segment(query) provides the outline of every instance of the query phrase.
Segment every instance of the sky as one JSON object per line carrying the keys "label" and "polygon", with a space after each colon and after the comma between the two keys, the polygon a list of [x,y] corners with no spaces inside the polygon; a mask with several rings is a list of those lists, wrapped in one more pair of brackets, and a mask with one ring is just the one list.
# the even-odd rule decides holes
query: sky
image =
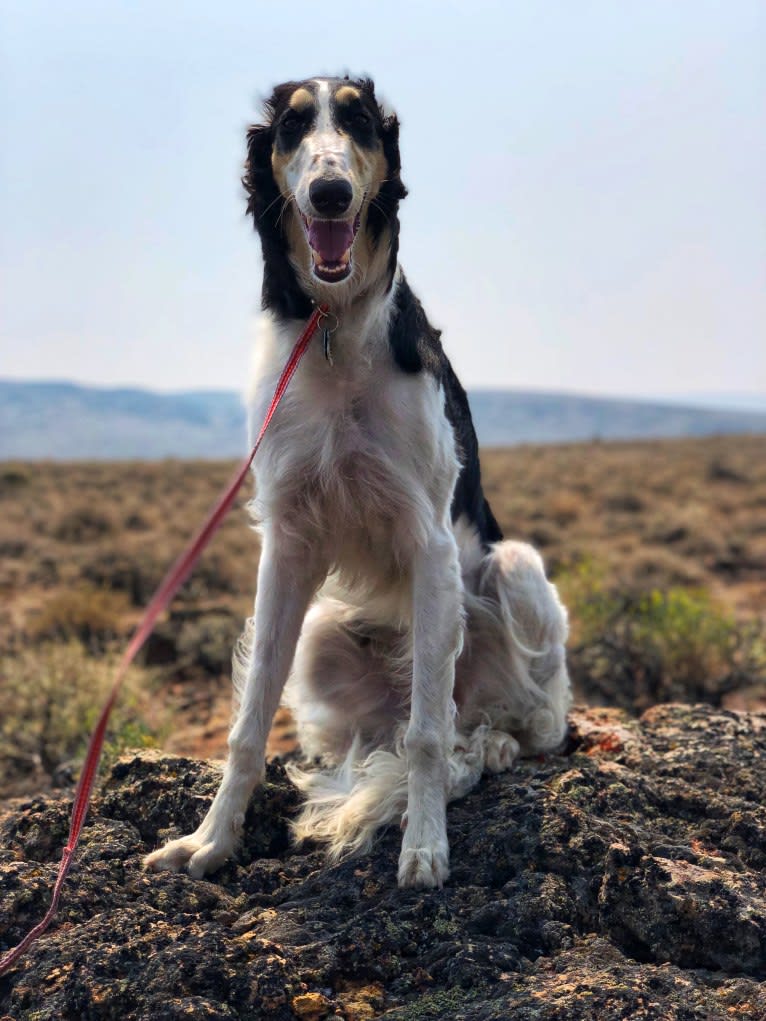
{"label": "sky", "polygon": [[260,297],[260,247],[245,214],[241,185],[245,129],[276,82],[324,73],[369,73],[400,118],[403,177],[411,192],[402,205],[401,261],[465,386],[517,387],[623,396],[766,392],[766,4],[748,0],[567,0],[313,3],[209,2],[0,1],[0,377],[178,390],[244,387]]}

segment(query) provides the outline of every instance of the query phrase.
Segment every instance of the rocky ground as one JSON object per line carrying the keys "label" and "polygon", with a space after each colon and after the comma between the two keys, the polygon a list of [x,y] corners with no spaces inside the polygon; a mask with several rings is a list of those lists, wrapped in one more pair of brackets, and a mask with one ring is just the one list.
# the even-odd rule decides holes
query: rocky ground
{"label": "rocky ground", "polygon": [[[372,855],[329,868],[317,850],[291,848],[285,823],[297,801],[280,764],[270,764],[267,785],[251,804],[241,856],[207,881],[141,871],[141,856],[169,834],[195,826],[214,793],[218,772],[208,763],[146,751],[120,759],[101,787],[55,925],[0,982],[0,1019],[14,1021],[303,1019],[344,1018],[350,1021],[432,1019],[547,1021],[650,1019],[766,1019],[766,736],[766,717],[693,706],[661,706],[635,720],[612,708],[576,711],[566,755],[519,763],[505,776],[486,778],[472,794],[449,809],[453,872],[446,888],[435,892],[398,891],[395,884],[398,833],[386,833]],[[44,912],[68,822],[68,799],[48,796],[12,803],[0,818],[0,949],[14,944]]]}

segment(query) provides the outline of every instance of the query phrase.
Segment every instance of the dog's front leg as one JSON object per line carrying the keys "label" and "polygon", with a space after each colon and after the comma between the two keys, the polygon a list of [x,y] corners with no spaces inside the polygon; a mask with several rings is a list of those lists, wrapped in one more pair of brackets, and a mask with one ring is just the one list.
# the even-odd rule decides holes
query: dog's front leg
{"label": "dog's front leg", "polygon": [[398,872],[399,885],[403,887],[440,887],[449,875],[449,850],[446,828],[446,809],[448,781],[448,759],[454,743],[454,712],[453,693],[455,660],[461,641],[461,582],[456,544],[451,530],[442,529],[415,559],[413,586],[413,678],[410,720],[405,739],[408,768],[408,809]]}
{"label": "dog's front leg", "polygon": [[198,878],[217,869],[233,852],[241,833],[246,807],[253,790],[263,779],[266,740],[292,662],[297,641],[308,605],[321,579],[318,566],[304,550],[286,552],[268,531],[264,537],[258,576],[253,647],[237,718],[229,737],[229,754],[221,784],[207,815],[194,833],[172,841],[145,858],[146,867],[153,870],[179,870],[186,867],[191,876]]}

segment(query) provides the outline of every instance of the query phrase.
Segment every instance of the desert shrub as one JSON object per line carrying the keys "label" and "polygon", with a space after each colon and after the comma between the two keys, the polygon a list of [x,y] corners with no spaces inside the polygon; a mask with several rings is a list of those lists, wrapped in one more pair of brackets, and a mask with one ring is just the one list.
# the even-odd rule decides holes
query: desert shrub
{"label": "desert shrub", "polygon": [[138,511],[132,511],[126,515],[123,523],[125,528],[132,531],[145,531],[150,529],[151,525],[144,514]]}
{"label": "desert shrub", "polygon": [[149,665],[162,667],[164,677],[171,676],[183,680],[217,677],[230,673],[233,648],[242,630],[242,619],[222,608],[201,613],[182,611],[172,612],[169,618],[158,625],[148,640],[142,654],[142,661]]}
{"label": "desert shrub", "polygon": [[583,558],[561,569],[554,579],[569,613],[570,621],[570,635],[572,643],[576,645],[582,644],[598,633],[603,624],[615,612],[615,598],[607,587],[608,570],[605,564],[588,557]]}
{"label": "desert shrub", "polygon": [[213,676],[230,672],[233,648],[242,630],[242,621],[226,613],[210,613],[185,623],[181,630],[178,643],[178,651],[183,661],[191,668]]}
{"label": "desert shrub", "polygon": [[705,568],[693,558],[686,558],[670,549],[662,547],[648,547],[639,544],[630,554],[623,557],[615,564],[615,575],[619,577],[622,589],[634,592],[647,592],[655,588],[666,589],[671,587],[698,588],[703,584],[706,576]]}
{"label": "desert shrub", "polygon": [[23,537],[13,534],[9,534],[4,530],[0,532],[0,557],[17,559],[23,557],[27,552],[29,548],[29,542]]}
{"label": "desert shrub", "polygon": [[59,541],[79,543],[95,540],[113,531],[114,523],[109,515],[89,506],[82,506],[69,509],[59,516],[52,526],[51,533]]}
{"label": "desert shrub", "polygon": [[207,599],[224,594],[233,594],[237,593],[237,587],[230,571],[226,556],[218,549],[208,549],[198,563],[179,593],[180,601],[189,602]]}
{"label": "desert shrub", "polygon": [[645,537],[650,542],[672,547],[675,552],[685,557],[696,559],[708,558],[720,554],[726,547],[726,523],[722,522],[702,503],[697,503],[690,506],[670,510],[664,507],[648,521],[645,530]]}
{"label": "desert shrub", "polygon": [[[80,643],[73,640],[66,643],[45,643],[0,656],[0,684],[3,700],[3,712],[0,718],[0,794],[5,796],[25,790],[37,790],[59,772],[76,771],[84,756],[88,740],[114,678],[116,659],[98,660],[91,657]],[[112,715],[104,755],[107,764],[128,747],[141,747],[155,744],[163,732],[163,722],[142,671],[133,670],[129,674]]]}
{"label": "desert shrub", "polygon": [[[81,568],[81,575],[92,585],[125,593],[133,607],[142,607],[147,604],[175,559],[183,550],[187,540],[186,536],[163,541],[154,540],[152,544],[138,548],[104,548],[88,558]],[[228,570],[228,562],[225,555],[215,550],[207,550],[175,597],[179,603],[191,603],[225,594],[235,594],[240,590]]]}
{"label": "desert shrub", "polygon": [[59,561],[51,555],[32,551],[32,555],[24,559],[27,584],[49,588],[59,583],[61,579],[61,574]]}
{"label": "desert shrub", "polygon": [[26,469],[20,466],[6,466],[0,472],[0,497],[4,495],[14,493],[29,483],[29,475]]}
{"label": "desert shrub", "polygon": [[560,538],[560,533],[559,529],[548,524],[544,523],[530,525],[525,531],[524,538],[538,549],[547,549],[552,546],[556,545]]}
{"label": "desert shrub", "polygon": [[170,558],[153,555],[152,551],[144,550],[138,552],[117,548],[106,548],[90,558],[81,568],[82,577],[95,587],[124,593],[134,607],[142,607],[147,603],[160,583],[167,568],[170,564]]}
{"label": "desert shrub", "polygon": [[62,589],[49,596],[39,611],[31,618],[28,629],[33,639],[78,639],[89,646],[92,651],[101,651],[124,630],[124,616],[129,607],[124,595],[83,583],[75,587]]}
{"label": "desert shrub", "polygon": [[585,506],[585,502],[580,494],[570,491],[563,490],[552,493],[547,505],[547,515],[557,526],[565,526],[577,520],[582,514]]}
{"label": "desert shrub", "polygon": [[605,509],[615,511],[622,511],[630,513],[636,513],[643,510],[645,506],[644,500],[633,489],[624,489],[607,494],[602,502]]}
{"label": "desert shrub", "polygon": [[591,701],[620,706],[638,712],[660,701],[705,701],[719,706],[725,694],[737,689],[766,681],[766,629],[757,622],[739,622],[704,590],[675,587],[641,592],[617,593],[603,584],[603,570],[586,560],[559,578],[559,584],[571,614],[573,639],[568,662],[576,691]]}
{"label": "desert shrub", "polygon": [[712,481],[732,482],[738,484],[747,483],[749,480],[748,476],[742,471],[735,467],[728,461],[722,457],[716,456],[709,463],[707,475],[708,479]]}

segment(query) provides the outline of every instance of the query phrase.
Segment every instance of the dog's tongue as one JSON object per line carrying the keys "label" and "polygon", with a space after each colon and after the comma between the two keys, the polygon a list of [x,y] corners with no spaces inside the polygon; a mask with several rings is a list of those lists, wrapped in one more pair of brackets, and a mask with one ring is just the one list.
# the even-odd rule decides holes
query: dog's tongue
{"label": "dog's tongue", "polygon": [[332,263],[339,262],[354,240],[353,224],[351,221],[333,220],[321,220],[315,219],[310,224],[308,236],[310,246],[320,257],[323,263]]}

